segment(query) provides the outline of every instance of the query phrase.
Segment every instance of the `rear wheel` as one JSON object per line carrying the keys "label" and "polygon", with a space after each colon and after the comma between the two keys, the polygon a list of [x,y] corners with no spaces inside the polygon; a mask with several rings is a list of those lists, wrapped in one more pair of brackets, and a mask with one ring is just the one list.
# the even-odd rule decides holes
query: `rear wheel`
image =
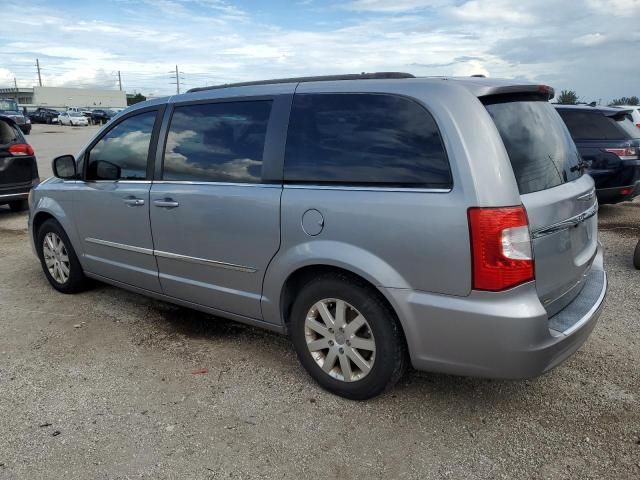
{"label": "rear wheel", "polygon": [[36,246],[43,270],[50,284],[57,290],[63,293],[75,293],[84,290],[88,283],[74,250],[64,230],[57,221],[50,219],[43,223],[37,233]]}
{"label": "rear wheel", "polygon": [[640,269],[640,240],[639,240],[635,248],[634,256],[633,259],[634,265],[636,269]]}
{"label": "rear wheel", "polygon": [[392,386],[400,379],[406,368],[407,358],[405,343],[399,324],[393,313],[375,290],[354,278],[340,274],[325,274],[311,281],[302,289],[294,303],[291,313],[291,335],[299,360],[311,376],[324,388],[338,395],[355,400],[363,400],[376,396]]}
{"label": "rear wheel", "polygon": [[28,204],[27,200],[17,200],[9,202],[8,203],[9,207],[11,211],[16,212],[18,212],[23,211],[28,209]]}

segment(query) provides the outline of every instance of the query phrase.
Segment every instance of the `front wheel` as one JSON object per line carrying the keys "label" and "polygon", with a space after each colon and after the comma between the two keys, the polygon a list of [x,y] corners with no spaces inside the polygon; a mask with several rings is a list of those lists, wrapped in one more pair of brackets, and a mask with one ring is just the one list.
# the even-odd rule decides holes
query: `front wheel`
{"label": "front wheel", "polygon": [[75,293],[84,290],[87,285],[87,280],[69,239],[61,225],[54,218],[45,221],[39,229],[37,235],[36,246],[43,270],[50,284],[57,290],[63,293]]}
{"label": "front wheel", "polygon": [[327,274],[318,277],[305,285],[295,301],[291,311],[290,332],[298,358],[310,375],[326,390],[349,399],[362,400],[376,396],[392,386],[402,377],[407,365],[407,356],[404,338],[399,324],[394,314],[375,290],[357,279],[341,274]]}

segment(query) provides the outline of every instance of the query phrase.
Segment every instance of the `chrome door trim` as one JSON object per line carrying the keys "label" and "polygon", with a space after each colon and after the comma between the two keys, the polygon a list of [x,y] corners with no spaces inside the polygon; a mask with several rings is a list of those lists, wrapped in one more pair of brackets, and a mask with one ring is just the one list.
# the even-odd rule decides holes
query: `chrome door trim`
{"label": "chrome door trim", "polygon": [[449,193],[453,190],[450,188],[437,188],[389,187],[376,186],[334,185],[302,184],[285,184],[284,189],[299,189],[322,190],[333,190],[356,191],[369,191],[392,192],[405,192],[428,193]]}
{"label": "chrome door trim", "polygon": [[153,255],[153,250],[146,248],[133,246],[99,239],[91,238],[85,238],[85,241],[91,243],[104,246],[130,251],[147,255]]}
{"label": "chrome door trim", "polygon": [[[219,186],[251,187],[272,188],[282,188],[282,185],[278,183],[252,183],[230,182],[217,182],[213,181],[209,182],[203,181],[182,181],[160,180],[154,180],[152,184],[164,184],[187,185],[196,185]],[[152,192],[155,193],[160,193],[158,192]]]}
{"label": "chrome door trim", "polygon": [[158,257],[178,260],[226,269],[234,270],[249,273],[255,273],[257,269],[250,267],[206,259],[162,251],[154,250],[153,254]]}
{"label": "chrome door trim", "polygon": [[555,224],[539,228],[532,232],[532,238],[535,239],[543,237],[578,225],[588,219],[596,215],[598,211],[598,205],[596,202],[594,205],[585,211],[575,216],[562,221]]}
{"label": "chrome door trim", "polygon": [[87,242],[99,245],[130,251],[147,255],[153,255],[157,257],[172,259],[201,264],[214,267],[251,273],[257,272],[256,268],[207,259],[168,252],[129,245],[92,238],[84,238]]}

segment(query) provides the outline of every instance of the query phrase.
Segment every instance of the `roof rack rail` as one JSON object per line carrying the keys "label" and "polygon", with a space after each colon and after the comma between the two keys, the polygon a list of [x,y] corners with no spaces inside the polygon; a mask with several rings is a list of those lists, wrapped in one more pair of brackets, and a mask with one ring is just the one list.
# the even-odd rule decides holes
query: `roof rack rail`
{"label": "roof rack rail", "polygon": [[350,74],[302,77],[283,78],[279,79],[266,80],[232,83],[210,86],[193,88],[188,90],[187,93],[226,88],[233,87],[250,86],[289,83],[298,83],[322,81],[351,80],[380,79],[391,79],[414,78],[416,77],[410,73],[398,72],[384,72],[364,73],[357,74]]}

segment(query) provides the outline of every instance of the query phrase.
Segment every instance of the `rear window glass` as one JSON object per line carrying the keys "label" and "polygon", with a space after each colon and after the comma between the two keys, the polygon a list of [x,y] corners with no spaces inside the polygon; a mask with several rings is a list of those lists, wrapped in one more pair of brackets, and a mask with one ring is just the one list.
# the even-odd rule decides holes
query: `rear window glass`
{"label": "rear window glass", "polygon": [[299,94],[295,96],[290,118],[285,157],[285,181],[330,184],[399,186],[410,187],[450,188],[452,182],[447,158],[438,129],[434,120],[425,109],[414,101],[398,96],[378,94]]}
{"label": "rear window glass", "polygon": [[606,116],[597,111],[583,111],[559,109],[558,111],[565,122],[573,138],[578,139],[607,140],[623,140],[633,138],[631,130],[634,126],[627,115],[619,115],[615,117]]}
{"label": "rear window glass", "polygon": [[529,100],[525,101],[510,101],[486,102],[485,105],[493,120],[500,134],[510,159],[520,193],[525,194],[548,189],[576,179],[581,176],[580,157],[573,141],[557,112],[547,101]]}
{"label": "rear window glass", "polygon": [[0,145],[4,145],[8,144],[13,143],[18,140],[18,132],[8,123],[0,119]]}

